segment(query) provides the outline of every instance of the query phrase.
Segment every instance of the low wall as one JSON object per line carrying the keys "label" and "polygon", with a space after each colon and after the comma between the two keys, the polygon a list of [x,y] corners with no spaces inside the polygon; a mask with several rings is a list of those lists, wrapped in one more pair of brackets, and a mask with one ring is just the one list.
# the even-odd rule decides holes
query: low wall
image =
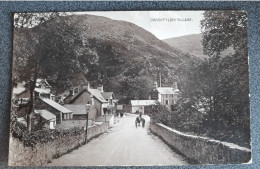
{"label": "low wall", "polygon": [[185,156],[199,164],[216,164],[239,163],[248,163],[251,159],[251,150],[247,148],[241,147],[232,143],[223,142],[204,137],[197,136],[185,134],[183,133],[168,127],[162,124],[156,123],[150,123],[150,130],[155,134],[159,136],[166,142],[175,149],[176,149]]}
{"label": "low wall", "polygon": [[[10,136],[9,157],[9,166],[41,166],[46,164],[52,160],[52,159],[60,156],[84,144],[85,138],[85,131],[82,130],[82,132],[75,136],[71,136],[61,137],[57,138],[52,141],[45,143],[38,143],[33,147],[26,147],[22,142],[15,138],[11,137]],[[88,140],[89,140],[107,131],[109,126],[107,125],[109,124],[101,124],[103,125],[99,125],[88,128]]]}

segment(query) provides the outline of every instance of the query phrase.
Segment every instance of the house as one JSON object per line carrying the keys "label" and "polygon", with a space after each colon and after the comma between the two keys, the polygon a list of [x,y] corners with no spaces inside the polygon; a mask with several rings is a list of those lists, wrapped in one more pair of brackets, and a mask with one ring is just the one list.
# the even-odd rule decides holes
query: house
{"label": "house", "polygon": [[16,121],[25,127],[27,127],[27,123],[25,118],[23,117],[19,117],[16,119],[18,120]]}
{"label": "house", "polygon": [[13,87],[13,94],[12,92],[13,99],[17,100],[16,101],[16,104],[24,104],[28,103],[30,95],[28,90],[26,90],[24,81],[23,83],[18,83],[16,87]]}
{"label": "house", "polygon": [[171,87],[159,87],[157,86],[157,82],[155,82],[154,87],[154,88],[151,92],[149,96],[149,99],[154,100],[158,100],[159,103],[166,106],[169,110],[173,110],[176,103],[178,99],[180,92],[177,86],[177,83],[173,83],[175,84]]}
{"label": "house", "polygon": [[64,120],[68,120],[72,119],[72,112],[73,111],[69,110],[63,106],[54,101],[50,99],[46,98],[37,97],[35,100],[35,108],[36,110],[45,109],[54,114],[55,114],[57,121],[57,123],[61,123]]}
{"label": "house", "polygon": [[131,109],[131,113],[136,113],[149,114],[151,104],[152,105],[156,105],[157,103],[157,101],[155,100],[132,100],[130,101]]}
{"label": "house", "polygon": [[[36,82],[34,92],[34,96],[37,97],[47,98],[53,100],[55,99],[55,95],[51,94],[51,87],[47,81],[46,79],[36,79]],[[29,90],[25,88],[25,84],[24,82],[22,83],[18,83],[18,85],[17,86],[13,88],[13,94],[15,101],[16,99],[17,104],[24,104],[28,103],[28,101],[30,97],[30,92]]]}
{"label": "house", "polygon": [[86,120],[87,118],[87,110],[85,105],[80,105],[68,104],[64,104],[66,105],[62,105],[69,110],[73,111],[72,112],[72,119],[75,120]]}
{"label": "house", "polygon": [[35,88],[41,89],[45,91],[46,92],[50,93],[51,91],[51,87],[47,81],[48,80],[39,78],[37,79],[36,80],[36,85],[35,83],[36,87]]}
{"label": "house", "polygon": [[[67,96],[64,100],[65,105],[68,106],[68,104],[77,105],[83,105],[90,104],[91,106],[89,116],[94,119],[99,116],[105,115],[106,113],[110,113],[112,109],[115,105],[115,97],[113,93],[114,92],[104,92],[103,90],[103,86],[101,86],[96,89],[94,89],[90,88],[90,85],[86,86],[83,86],[82,90],[76,91],[71,91],[69,96]],[[75,114],[76,112],[72,113]],[[73,109],[72,106],[71,109]]]}
{"label": "house", "polygon": [[91,106],[89,112],[87,116],[87,110],[86,105],[80,105],[68,104],[64,104],[66,105],[62,105],[67,108],[67,109],[72,111],[72,116],[73,114],[72,119],[75,120],[87,120],[88,118],[88,124],[89,126],[93,125],[97,116],[97,111],[94,106]]}
{"label": "house", "polygon": [[36,85],[34,91],[35,96],[38,97],[45,98],[53,100],[55,100],[55,94],[54,96],[51,92],[51,87],[47,81],[46,79],[40,79],[40,78],[36,80]]}
{"label": "house", "polygon": [[55,115],[47,110],[45,109],[41,110],[36,110],[34,111],[36,115],[39,115],[41,117],[39,121],[38,122],[43,124],[43,127],[47,129],[55,129],[56,123],[56,115]]}
{"label": "house", "polygon": [[119,112],[123,112],[124,108],[124,106],[122,105],[118,105],[117,103],[116,110],[119,114]]}
{"label": "house", "polygon": [[13,88],[13,95],[14,95],[18,97],[24,92],[26,91],[25,87],[23,86],[26,84],[22,83],[18,83],[16,87]]}

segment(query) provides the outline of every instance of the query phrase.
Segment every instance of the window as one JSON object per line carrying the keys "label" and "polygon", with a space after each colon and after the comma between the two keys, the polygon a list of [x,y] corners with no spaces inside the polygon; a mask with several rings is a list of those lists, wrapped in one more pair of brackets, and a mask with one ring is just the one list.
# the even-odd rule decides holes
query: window
{"label": "window", "polygon": [[168,100],[166,100],[166,105],[168,105]]}
{"label": "window", "polygon": [[165,96],[167,99],[167,94]]}

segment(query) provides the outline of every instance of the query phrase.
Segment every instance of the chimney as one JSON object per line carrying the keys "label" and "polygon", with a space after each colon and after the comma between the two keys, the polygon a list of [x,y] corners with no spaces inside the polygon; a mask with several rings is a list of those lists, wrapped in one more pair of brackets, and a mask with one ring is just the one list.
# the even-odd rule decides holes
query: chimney
{"label": "chimney", "polygon": [[158,86],[157,81],[154,81],[153,88],[155,88],[155,90]]}
{"label": "chimney", "polygon": [[88,81],[88,85],[87,89],[89,92],[90,87],[90,83]]}
{"label": "chimney", "polygon": [[91,93],[90,98],[91,96],[91,105],[94,105],[94,97]]}
{"label": "chimney", "polygon": [[102,92],[105,92],[103,90],[103,85],[100,86],[96,88]]}
{"label": "chimney", "polygon": [[72,87],[70,90],[70,95],[73,96],[74,94],[74,89]]}
{"label": "chimney", "polygon": [[77,94],[79,92],[79,88],[78,87],[74,89],[74,93]]}
{"label": "chimney", "polygon": [[174,91],[176,89],[178,89],[178,87],[177,82],[174,82],[172,88],[173,86]]}

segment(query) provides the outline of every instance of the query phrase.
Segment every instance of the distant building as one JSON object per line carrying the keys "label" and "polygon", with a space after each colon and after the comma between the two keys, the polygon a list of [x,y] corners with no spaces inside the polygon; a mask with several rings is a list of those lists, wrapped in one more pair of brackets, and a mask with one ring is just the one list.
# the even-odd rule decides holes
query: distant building
{"label": "distant building", "polygon": [[56,115],[57,121],[57,123],[61,123],[64,120],[68,120],[72,119],[72,112],[73,111],[69,110],[63,106],[54,101],[50,99],[42,98],[36,98],[35,103],[35,108],[36,110],[45,109],[52,113]]}
{"label": "distant building", "polygon": [[132,100],[130,101],[131,109],[131,113],[137,113],[148,114],[150,110],[150,106],[152,105],[156,105],[157,103],[157,101],[155,100]]}
{"label": "distant building", "polygon": [[[36,80],[36,82],[34,92],[34,97],[48,98],[49,99],[53,100],[55,99],[55,95],[51,94],[51,87],[47,81],[46,79],[40,79],[40,78]],[[18,105],[21,104],[26,104],[28,101],[30,97],[30,92],[29,90],[25,88],[25,84],[24,82],[22,83],[18,83],[18,85],[17,86],[13,88],[13,96],[16,101]]]}
{"label": "distant building", "polygon": [[180,92],[178,88],[177,83],[173,83],[175,84],[171,87],[159,87],[157,86],[157,82],[155,82],[154,85],[154,89],[150,92],[149,99],[154,100],[154,99],[156,100],[157,99],[160,104],[164,105],[170,110],[174,110],[174,106],[176,105]]}
{"label": "distant building", "polygon": [[38,78],[36,81],[36,85],[35,83],[36,87],[36,88],[44,90],[46,92],[50,93],[51,91],[51,87],[47,81],[46,79],[42,79]]}
{"label": "distant building", "polygon": [[43,127],[46,129],[55,129],[56,123],[56,115],[55,115],[47,110],[45,109],[41,110],[37,110],[33,111],[36,112],[34,113],[40,115],[41,118],[39,122],[42,123],[43,123]]}
{"label": "distant building", "polygon": [[[103,86],[101,86],[96,89],[91,89],[89,84],[88,86],[84,86],[83,89],[75,91],[75,89],[71,89],[68,96],[63,100],[63,101],[65,105],[64,106],[73,111],[73,116],[76,114],[77,117],[74,117],[80,119],[84,119],[84,113],[83,106],[85,107],[86,104],[90,104],[91,106],[89,114],[89,119],[95,120],[98,116],[102,116],[108,113],[111,113],[111,108],[115,107],[116,100],[114,95],[113,92],[104,92],[103,90]],[[76,106],[78,105],[83,105],[81,106]],[[80,111],[81,112],[76,112],[76,111]],[[76,105],[74,106],[71,105]]]}

